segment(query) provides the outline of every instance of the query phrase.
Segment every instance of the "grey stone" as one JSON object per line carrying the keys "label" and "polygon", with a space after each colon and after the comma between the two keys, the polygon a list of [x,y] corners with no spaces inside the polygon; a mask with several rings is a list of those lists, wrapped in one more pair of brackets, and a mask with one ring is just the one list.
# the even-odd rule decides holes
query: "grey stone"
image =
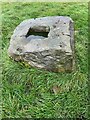
{"label": "grey stone", "polygon": [[10,45],[8,51],[10,57],[17,61],[25,61],[32,66],[39,68],[40,68],[51,71],[57,72],[72,71],[74,68],[74,30],[73,21],[70,17],[62,16],[53,16],[51,17],[47,17],[32,19],[26,20],[20,23],[15,29],[10,41]]}

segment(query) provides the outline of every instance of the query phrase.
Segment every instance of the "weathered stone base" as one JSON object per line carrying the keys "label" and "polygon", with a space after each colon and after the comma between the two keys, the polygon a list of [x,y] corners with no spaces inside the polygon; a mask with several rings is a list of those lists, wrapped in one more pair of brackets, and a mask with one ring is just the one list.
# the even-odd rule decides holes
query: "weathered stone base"
{"label": "weathered stone base", "polygon": [[71,18],[67,17],[59,16],[55,16],[57,17],[46,17],[34,19],[27,20],[23,21],[20,25],[17,26],[11,38],[10,45],[8,50],[9,56],[16,60],[17,61],[25,61],[32,66],[50,71],[59,72],[64,72],[66,71],[71,72],[74,68],[74,33],[73,22]]}

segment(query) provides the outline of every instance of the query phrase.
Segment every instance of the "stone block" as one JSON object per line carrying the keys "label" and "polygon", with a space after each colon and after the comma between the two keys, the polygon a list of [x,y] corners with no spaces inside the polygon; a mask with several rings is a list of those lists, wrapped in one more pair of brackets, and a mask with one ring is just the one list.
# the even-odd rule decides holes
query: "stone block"
{"label": "stone block", "polygon": [[65,71],[69,72],[73,71],[74,67],[74,30],[73,21],[70,17],[64,16],[53,16],[51,17],[45,17],[33,19],[26,20],[22,22],[18,25],[14,31],[12,37],[11,35],[10,45],[8,51],[10,57],[17,61],[24,61],[31,65],[31,66],[50,71],[59,72],[65,72]]}

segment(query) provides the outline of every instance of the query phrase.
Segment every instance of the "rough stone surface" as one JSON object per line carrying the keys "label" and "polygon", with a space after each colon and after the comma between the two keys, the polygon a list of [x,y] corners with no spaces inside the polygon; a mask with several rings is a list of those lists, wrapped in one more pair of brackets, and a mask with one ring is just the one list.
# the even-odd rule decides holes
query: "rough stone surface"
{"label": "rough stone surface", "polygon": [[25,61],[32,66],[39,68],[40,68],[51,71],[57,72],[72,71],[74,67],[74,31],[73,22],[71,18],[70,17],[60,16],[54,16],[50,17],[46,17],[33,19],[26,20],[20,23],[15,29],[10,41],[10,45],[8,51],[10,57],[17,61]]}

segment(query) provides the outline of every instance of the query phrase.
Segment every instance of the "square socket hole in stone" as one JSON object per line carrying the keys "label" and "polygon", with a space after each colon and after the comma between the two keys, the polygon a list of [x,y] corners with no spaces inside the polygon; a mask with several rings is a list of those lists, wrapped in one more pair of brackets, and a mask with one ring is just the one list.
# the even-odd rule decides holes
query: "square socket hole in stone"
{"label": "square socket hole in stone", "polygon": [[50,31],[50,27],[46,26],[34,26],[30,28],[26,35],[26,38],[33,39],[43,39],[48,38],[48,35]]}

